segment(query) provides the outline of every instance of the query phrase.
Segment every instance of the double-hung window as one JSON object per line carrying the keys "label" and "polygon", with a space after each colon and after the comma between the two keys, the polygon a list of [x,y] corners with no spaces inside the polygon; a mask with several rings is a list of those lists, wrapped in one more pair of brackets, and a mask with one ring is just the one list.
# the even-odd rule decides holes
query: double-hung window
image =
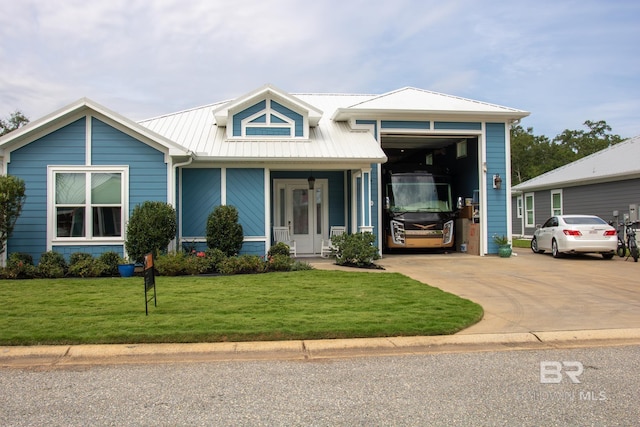
{"label": "double-hung window", "polygon": [[124,235],[126,188],[128,188],[128,172],[126,167],[50,167],[49,182],[50,194],[52,198],[50,221],[52,226],[52,239],[57,240],[122,240]]}
{"label": "double-hung window", "polygon": [[534,202],[534,193],[527,193],[524,195],[525,209],[525,227],[530,228],[535,227]]}

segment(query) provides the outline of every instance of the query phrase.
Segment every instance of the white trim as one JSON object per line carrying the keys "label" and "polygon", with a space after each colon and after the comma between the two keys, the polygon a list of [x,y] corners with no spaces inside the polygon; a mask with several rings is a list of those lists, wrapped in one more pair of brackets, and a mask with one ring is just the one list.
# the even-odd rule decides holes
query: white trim
{"label": "white trim", "polygon": [[513,211],[512,213],[511,182],[511,149],[510,151],[511,143],[510,137],[511,131],[511,125],[507,122],[505,122],[505,175],[503,184],[506,191],[505,197],[507,225],[507,235],[510,242],[513,232],[512,217]]}
{"label": "white trim", "polygon": [[[527,192],[529,193],[524,193],[524,222],[525,228],[531,228],[535,227],[535,193],[533,192]],[[528,222],[529,217],[528,214],[529,210],[527,209],[527,205],[526,201],[529,196],[531,197],[532,205],[531,207],[532,217],[533,222],[531,223]],[[524,230],[523,228],[523,232],[524,234]]]}
{"label": "white trim", "polygon": [[479,188],[479,207],[480,223],[479,250],[480,257],[481,256],[485,255],[488,247],[487,230],[488,219],[487,218],[487,162],[486,153],[487,149],[486,144],[486,123],[484,120],[481,124],[482,135],[478,136],[478,156],[480,177]]}
{"label": "white trim", "polygon": [[[563,190],[561,189],[555,189],[550,191],[550,202],[551,212],[550,216],[555,216],[564,214],[563,213]],[[557,193],[560,197],[560,202],[559,213],[554,212],[554,206],[553,201],[554,197]]]}
{"label": "white trim", "polygon": [[[129,165],[99,166],[74,165],[70,166],[50,165],[47,168],[47,225],[46,223],[47,248],[48,252],[54,246],[97,245],[123,245],[126,239],[126,226],[129,216]],[[90,174],[95,173],[120,173],[122,177],[121,184],[121,223],[122,229],[121,236],[113,237],[92,237],[89,232],[85,237],[64,237],[60,238],[55,236],[55,227],[57,223],[55,197],[55,184],[54,175],[57,173],[65,173],[65,172]],[[85,227],[92,223],[92,212],[87,212]],[[90,201],[86,201],[84,205],[91,206]],[[90,180],[86,184],[90,189]]]}
{"label": "white trim", "polygon": [[221,189],[220,187],[221,192],[220,197],[221,197],[220,202],[221,205],[226,205],[227,203],[227,168],[225,167],[221,167],[220,170],[220,179]]}
{"label": "white trim", "polygon": [[271,174],[271,170],[265,166],[264,171],[264,188],[265,218],[264,229],[265,239],[264,241],[265,245],[264,252],[266,256],[270,247],[271,238],[271,234],[270,230],[272,206],[271,205],[271,184],[270,180]]}
{"label": "white trim", "polygon": [[85,165],[92,165],[92,120],[93,116],[90,114],[86,114],[85,138]]}

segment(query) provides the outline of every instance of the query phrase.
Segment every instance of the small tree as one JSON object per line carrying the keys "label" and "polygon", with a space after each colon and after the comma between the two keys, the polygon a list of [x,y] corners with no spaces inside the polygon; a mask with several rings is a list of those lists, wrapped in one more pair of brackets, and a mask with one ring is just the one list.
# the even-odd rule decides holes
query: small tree
{"label": "small tree", "polygon": [[25,192],[25,184],[23,180],[13,176],[5,175],[0,177],[0,255],[6,250],[6,243],[8,239],[13,231],[16,222],[21,212],[26,197]]}
{"label": "small tree", "polygon": [[140,205],[137,205],[132,212],[131,217],[127,226],[127,238],[125,243],[125,247],[129,257],[136,262],[142,262],[145,254],[152,252],[156,257],[161,251],[165,251],[171,240],[175,238],[177,229],[176,211],[172,206],[164,202],[152,201],[146,201]]}
{"label": "small tree", "polygon": [[238,222],[239,215],[237,210],[234,206],[228,205],[219,205],[210,214],[207,220],[206,230],[207,242],[207,246],[212,249],[219,249],[227,256],[233,256],[238,254],[242,246],[243,240],[243,228]]}

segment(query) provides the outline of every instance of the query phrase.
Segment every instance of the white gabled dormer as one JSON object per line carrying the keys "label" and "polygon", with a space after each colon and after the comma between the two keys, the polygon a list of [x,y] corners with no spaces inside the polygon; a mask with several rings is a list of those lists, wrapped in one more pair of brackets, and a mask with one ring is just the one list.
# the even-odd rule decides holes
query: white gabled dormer
{"label": "white gabled dormer", "polygon": [[309,139],[309,127],[316,127],[322,115],[322,111],[303,101],[271,85],[266,85],[259,89],[227,103],[213,112],[218,126],[226,128],[226,139]]}

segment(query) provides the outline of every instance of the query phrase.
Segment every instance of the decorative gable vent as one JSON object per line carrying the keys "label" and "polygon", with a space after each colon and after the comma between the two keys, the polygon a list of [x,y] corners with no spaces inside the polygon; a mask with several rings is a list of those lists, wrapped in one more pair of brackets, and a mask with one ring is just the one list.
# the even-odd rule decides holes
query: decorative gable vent
{"label": "decorative gable vent", "polygon": [[309,139],[309,127],[316,126],[323,112],[309,104],[270,85],[266,85],[260,89],[226,104],[214,112],[217,126],[227,126],[226,133],[228,139]]}

